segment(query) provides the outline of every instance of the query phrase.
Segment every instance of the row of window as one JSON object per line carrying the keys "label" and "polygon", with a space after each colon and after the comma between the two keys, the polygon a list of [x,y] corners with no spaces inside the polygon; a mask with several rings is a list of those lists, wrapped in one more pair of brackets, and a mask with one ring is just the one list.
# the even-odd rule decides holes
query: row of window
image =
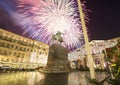
{"label": "row of window", "polygon": [[[47,48],[43,47],[42,46],[39,42],[37,45],[37,42],[33,42],[31,39],[31,41],[26,39],[25,41],[25,39],[23,40],[22,38],[18,37],[15,38],[15,34],[14,36],[12,35],[11,37],[11,34],[6,34],[8,33],[4,34],[6,33],[3,34],[0,30],[0,55],[2,55],[6,56],[6,58],[1,60],[4,61],[10,61],[15,62],[19,61],[17,60],[18,58],[22,58],[23,60],[23,62],[26,57],[29,58],[30,58],[32,52],[38,53],[36,54],[36,58],[37,57],[42,54],[46,54],[47,56]],[[7,55],[9,58],[9,56],[13,56],[17,58],[14,60],[8,59],[7,60]],[[3,48],[5,49],[2,49]]]}
{"label": "row of window", "polygon": [[33,43],[28,42],[30,43],[24,41],[12,39],[13,38],[9,38],[6,36],[0,36],[0,39],[3,40],[13,43],[15,43],[25,46],[34,47],[40,49],[46,50],[46,49],[41,47],[41,44],[40,46],[36,45],[32,42]]}
{"label": "row of window", "polygon": [[29,48],[24,46],[19,46],[21,45],[17,46],[15,44],[13,45],[14,44],[7,42],[9,43],[2,41],[0,41],[0,47],[5,47],[6,48],[13,49],[14,47],[15,50],[26,51],[31,51],[32,53],[32,49]]}
{"label": "row of window", "polygon": [[23,53],[15,52],[4,50],[0,50],[0,55],[11,56],[9,55],[13,56],[20,57],[22,56],[24,59],[25,54]]}
{"label": "row of window", "polygon": [[12,59],[1,58],[1,61],[7,62],[11,62],[9,61],[14,62],[18,62],[18,60]]}
{"label": "row of window", "polygon": [[0,61],[5,62],[14,62],[15,63],[20,62],[24,62],[28,63],[30,61],[26,61],[19,59],[11,59],[5,58],[1,58]]}
{"label": "row of window", "polygon": [[[9,55],[13,56],[20,57],[24,58],[24,56],[29,57],[30,57],[30,52],[29,54],[26,52],[22,53],[19,51],[13,51],[11,50],[7,51],[9,50],[4,50],[0,49],[0,55],[2,55],[9,56]],[[37,57],[42,54],[46,54],[47,56],[47,53],[43,52],[45,53],[42,52],[38,52],[40,53],[37,53],[36,57],[37,55]]]}
{"label": "row of window", "polygon": [[[18,45],[16,44],[13,45],[13,43],[9,42],[2,41],[2,40],[0,41],[0,47],[5,47],[10,49],[13,49],[14,48],[15,50],[20,50],[20,51],[31,51],[32,52],[32,49],[31,50],[29,46],[20,46],[19,44]],[[45,48],[43,48],[43,51],[46,51],[46,49]],[[17,45],[16,47],[15,45]],[[19,45],[19,46],[18,45]]]}

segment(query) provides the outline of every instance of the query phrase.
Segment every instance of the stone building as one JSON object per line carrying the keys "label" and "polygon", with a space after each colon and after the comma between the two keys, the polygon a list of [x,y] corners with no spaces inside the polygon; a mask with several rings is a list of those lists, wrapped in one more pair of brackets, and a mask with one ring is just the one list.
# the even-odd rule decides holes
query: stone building
{"label": "stone building", "polygon": [[43,43],[33,40],[29,39],[13,33],[11,32],[6,31],[2,29],[0,29],[0,66],[8,66],[14,68],[36,68],[40,66],[45,66],[47,64],[47,60],[48,56],[49,46]]}

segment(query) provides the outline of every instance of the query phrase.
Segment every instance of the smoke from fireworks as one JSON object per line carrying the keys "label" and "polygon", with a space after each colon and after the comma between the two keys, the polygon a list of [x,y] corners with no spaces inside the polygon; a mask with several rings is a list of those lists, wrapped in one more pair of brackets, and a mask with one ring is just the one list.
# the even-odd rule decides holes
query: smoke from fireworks
{"label": "smoke from fireworks", "polygon": [[[61,44],[65,47],[69,50],[69,51],[74,49],[80,46],[84,42],[82,29],[81,27],[81,23],[79,18],[79,14],[77,4],[78,3],[74,0],[18,0],[18,4],[17,8],[18,8],[17,14],[19,14],[20,15],[19,22],[22,27],[22,28],[24,31],[23,35],[28,34],[30,38],[35,39],[39,41],[43,42],[47,44],[50,44],[52,39],[52,35],[56,34],[58,31],[62,33],[63,33],[62,36],[64,42]],[[85,11],[86,13],[86,10]],[[86,18],[87,20],[87,17]]]}

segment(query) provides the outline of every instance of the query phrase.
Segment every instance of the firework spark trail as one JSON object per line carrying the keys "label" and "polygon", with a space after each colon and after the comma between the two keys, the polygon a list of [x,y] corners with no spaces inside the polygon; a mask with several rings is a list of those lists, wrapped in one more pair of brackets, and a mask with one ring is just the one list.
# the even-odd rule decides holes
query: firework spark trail
{"label": "firework spark trail", "polygon": [[[45,43],[48,44],[50,44],[52,37],[52,35],[57,33],[59,31],[64,34],[62,36],[63,38],[64,44],[61,45],[65,46],[68,50],[74,49],[81,45],[84,41],[83,38],[83,34],[79,17],[79,14],[77,4],[75,1],[76,0],[18,0],[18,12],[21,16],[20,24],[24,30],[24,31],[23,35],[27,33],[31,34],[30,35],[29,37]],[[88,19],[86,16],[86,20]]]}

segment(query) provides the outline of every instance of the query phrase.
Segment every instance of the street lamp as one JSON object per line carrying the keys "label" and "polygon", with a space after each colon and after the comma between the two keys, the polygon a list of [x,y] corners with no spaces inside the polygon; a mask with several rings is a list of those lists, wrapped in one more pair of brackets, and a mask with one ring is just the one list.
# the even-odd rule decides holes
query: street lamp
{"label": "street lamp", "polygon": [[91,50],[89,44],[88,36],[85,24],[84,12],[83,14],[81,2],[80,0],[77,0],[78,4],[79,11],[80,13],[79,12],[81,21],[84,37],[85,43],[85,48],[87,52],[88,61],[90,70],[91,79],[95,79],[95,75],[94,66],[93,67],[94,63],[93,65],[93,59],[91,54]]}

